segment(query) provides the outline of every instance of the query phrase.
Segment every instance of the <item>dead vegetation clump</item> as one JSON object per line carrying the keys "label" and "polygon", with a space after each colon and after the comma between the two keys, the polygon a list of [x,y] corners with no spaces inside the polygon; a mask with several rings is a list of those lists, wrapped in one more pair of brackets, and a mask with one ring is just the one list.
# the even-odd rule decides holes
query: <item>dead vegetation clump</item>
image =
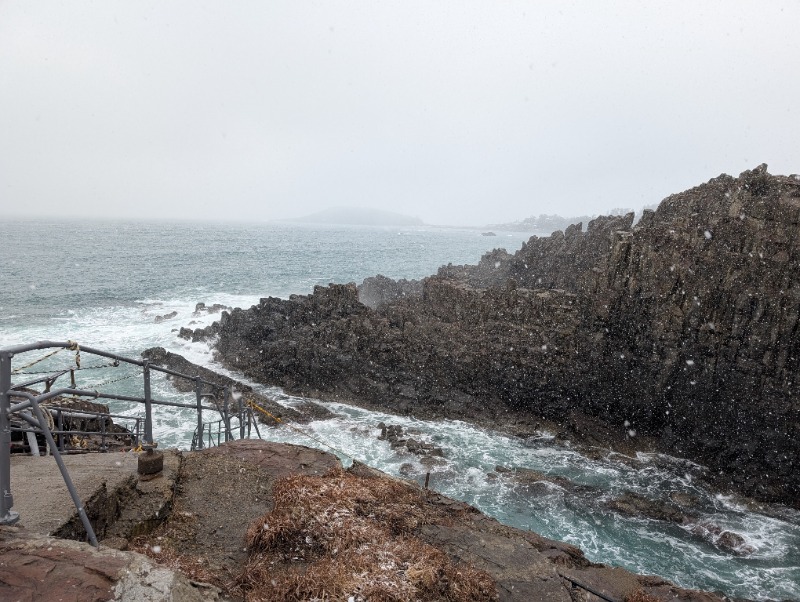
{"label": "dead vegetation clump", "polygon": [[400,482],[383,478],[363,478],[338,470],[324,476],[291,476],[278,481],[273,488],[274,509],[250,526],[246,536],[251,558],[240,580],[249,600],[367,600],[371,602],[420,600],[463,601],[497,600],[494,581],[485,573],[469,566],[453,564],[445,553],[417,539],[413,534],[425,521],[423,493]]}
{"label": "dead vegetation clump", "polygon": [[648,593],[642,589],[638,589],[625,596],[624,602],[660,602],[659,598],[656,597]]}
{"label": "dead vegetation clump", "polygon": [[168,540],[156,539],[149,539],[145,535],[132,539],[129,549],[147,556],[160,565],[181,573],[194,582],[213,584],[225,591],[228,584],[221,583],[217,574],[209,568],[208,563],[204,559],[177,552]]}

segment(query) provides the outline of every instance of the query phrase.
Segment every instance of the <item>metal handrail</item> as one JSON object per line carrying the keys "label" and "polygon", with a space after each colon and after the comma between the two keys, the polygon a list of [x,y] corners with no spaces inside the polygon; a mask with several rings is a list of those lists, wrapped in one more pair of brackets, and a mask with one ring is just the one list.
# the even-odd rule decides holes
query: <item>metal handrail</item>
{"label": "metal handrail", "polygon": [[[13,499],[10,479],[11,415],[16,414],[44,436],[66,484],[91,543],[97,547],[97,540],[79,497],[61,457],[60,450],[53,437],[54,432],[61,440],[66,432],[60,424],[58,430],[49,428],[40,403],[62,395],[143,403],[145,407],[143,447],[155,447],[152,432],[152,405],[194,409],[197,413],[197,448],[202,449],[204,445],[202,434],[205,430],[202,415],[203,410],[219,412],[225,425],[225,441],[233,437],[230,425],[229,401],[232,393],[230,386],[222,386],[195,376],[187,375],[152,363],[147,359],[141,360],[90,347],[81,346],[72,341],[40,341],[35,343],[13,346],[0,349],[0,524],[15,524],[19,519],[19,514],[13,510]],[[77,387],[75,373],[80,370],[79,352],[114,360],[116,367],[119,362],[142,367],[144,395],[139,397],[82,389]],[[41,377],[18,384],[12,383],[11,361],[14,356],[26,352],[53,348],[76,351],[76,368],[60,369]],[[196,403],[192,404],[153,399],[150,384],[150,371],[154,371],[195,382]],[[70,374],[71,386],[55,390],[50,390],[55,381],[66,374]],[[239,418],[240,436],[244,436],[244,413],[241,402],[233,415]],[[39,383],[46,383],[46,392],[36,395],[23,389]],[[126,419],[136,419],[136,440],[139,436],[139,418],[125,416]],[[26,366],[30,366],[56,353],[52,352]],[[204,404],[203,399],[214,399],[214,406]],[[248,416],[248,433],[252,411]],[[12,404],[12,399],[23,400]],[[28,414],[28,409],[33,411],[33,417]],[[222,393],[221,402],[217,396]]]}
{"label": "metal handrail", "polygon": [[[63,418],[76,419],[87,419],[101,421],[100,426],[101,444],[100,449],[105,451],[105,440],[107,435],[130,439],[132,448],[137,447],[141,436],[140,425],[143,420],[143,417],[82,410],[77,410],[73,408],[64,408],[56,406],[47,406],[43,408],[51,414],[56,422],[57,429],[51,429],[51,433],[56,436],[59,451],[65,452],[64,435],[90,435],[97,434],[97,431],[84,431],[73,429],[63,429]],[[107,433],[106,428],[106,419],[116,419],[117,424],[121,421],[134,421],[133,430],[128,429],[127,433]],[[35,428],[23,428],[11,426],[11,432],[35,433],[40,432]]]}

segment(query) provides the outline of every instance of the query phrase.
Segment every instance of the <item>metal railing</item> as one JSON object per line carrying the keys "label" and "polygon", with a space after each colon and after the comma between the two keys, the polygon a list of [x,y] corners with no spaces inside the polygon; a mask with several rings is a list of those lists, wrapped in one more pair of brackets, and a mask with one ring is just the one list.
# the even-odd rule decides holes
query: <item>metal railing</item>
{"label": "metal railing", "polygon": [[[131,448],[138,448],[141,441],[143,417],[89,411],[85,409],[66,408],[49,406],[44,408],[53,418],[54,427],[50,429],[56,441],[58,449],[62,454],[67,452],[67,436],[78,435],[100,435],[99,451],[107,451],[106,440],[114,437],[128,441]],[[65,418],[71,421],[80,420],[95,420],[99,423],[98,430],[83,430],[65,427]],[[39,445],[30,440],[30,435],[40,434],[36,428],[31,427],[27,428],[18,427],[11,424],[11,433],[17,432],[24,433],[29,436],[28,445],[32,455],[40,455],[36,452]],[[112,420],[118,425],[123,421],[133,425],[123,431],[112,431],[107,428]],[[15,445],[12,440],[12,451]]]}
{"label": "metal railing", "polygon": [[[235,439],[234,433],[239,429],[239,439],[250,438],[252,429],[254,428],[258,437],[261,437],[257,422],[252,410],[249,406],[245,406],[244,411],[244,415],[239,415],[227,419],[223,418],[217,421],[204,423],[202,430],[195,429],[191,445],[191,450],[193,451],[206,445],[206,447],[219,446],[222,442],[226,442]],[[232,419],[239,420],[237,428],[232,428]]]}
{"label": "metal railing", "polygon": [[[221,415],[219,430],[227,441],[234,438],[230,420],[237,417],[240,439],[249,431],[254,419],[251,408],[243,405],[241,396],[235,399],[232,387],[217,384],[154,364],[146,359],[130,358],[95,348],[80,346],[74,342],[41,341],[36,343],[0,349],[0,524],[10,525],[19,521],[19,513],[13,510],[10,469],[12,415],[31,428],[16,427],[12,430],[44,436],[49,450],[56,462],[91,543],[98,545],[93,529],[61,456],[64,449],[64,436],[80,432],[63,429],[64,412],[93,413],[75,409],[41,407],[42,402],[65,395],[79,398],[102,399],[139,403],[144,405],[144,418],[116,416],[135,420],[135,442],[145,448],[154,448],[152,411],[154,405],[193,409],[197,412],[197,425],[192,449],[203,449],[205,433],[202,410],[217,412]],[[112,392],[78,388],[75,374],[81,370],[80,353],[99,356],[114,361],[104,367],[117,367],[121,362],[142,368],[143,393],[141,397],[117,394]],[[195,402],[191,404],[153,399],[151,389],[151,372],[158,372],[174,377],[194,382]],[[37,373],[37,378],[24,382],[12,383],[13,375],[32,375],[21,371],[63,350],[75,351],[75,367]],[[12,370],[12,357],[31,351],[56,349],[16,370]],[[69,373],[70,385],[63,388],[53,389],[58,380]],[[55,412],[58,428],[51,428],[44,411]],[[22,389],[44,384],[44,393],[36,394]],[[98,413],[103,419],[101,429],[110,415]],[[213,399],[214,405],[204,405],[205,399]],[[105,433],[100,432],[104,444]]]}

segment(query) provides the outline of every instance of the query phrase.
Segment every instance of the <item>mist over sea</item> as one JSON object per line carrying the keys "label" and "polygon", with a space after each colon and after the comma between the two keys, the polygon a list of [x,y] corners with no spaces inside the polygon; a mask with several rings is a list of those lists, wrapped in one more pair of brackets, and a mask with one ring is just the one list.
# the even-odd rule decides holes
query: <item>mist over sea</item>
{"label": "mist over sea", "polygon": [[[247,308],[263,297],[310,293],[317,284],[357,282],[379,273],[392,278],[422,278],[444,264],[476,263],[484,252],[500,246],[513,253],[530,235],[516,232],[485,238],[476,230],[427,227],[389,228],[281,224],[7,220],[0,222],[0,347],[44,340],[70,340],[137,358],[146,347],[162,346],[195,362],[220,371],[206,343],[191,343],[177,337],[179,327],[202,328],[220,315],[194,312],[197,302]],[[744,501],[706,491],[700,483],[703,467],[667,456],[640,454],[634,462],[614,455],[591,460],[552,440],[546,431],[528,442],[493,433],[456,421],[431,422],[329,403],[337,418],[302,427],[345,454],[392,474],[419,480],[430,470],[432,487],[469,503],[508,524],[580,546],[592,561],[624,566],[638,572],[663,576],[681,585],[719,591],[738,597],[800,600],[800,513],[783,508],[755,510]],[[698,520],[741,535],[752,553],[740,556],[723,550],[683,526],[641,518],[626,518],[607,509],[603,503],[626,490],[660,499],[684,493],[697,499]],[[443,447],[448,463],[431,469],[421,466],[415,456],[403,455],[377,439],[380,420],[412,430],[416,439]],[[195,424],[194,411],[157,410],[153,434],[161,447],[189,448]],[[141,380],[133,369],[103,368],[81,376],[89,386],[128,376],[114,385],[122,394],[141,394]],[[494,474],[496,467],[527,468],[573,481],[574,489],[543,481],[528,485]],[[315,442],[289,430],[262,428],[269,439],[315,446]],[[156,378],[153,395],[163,399],[190,399],[174,391],[168,382]],[[53,370],[72,361],[65,351],[35,368]],[[301,401],[275,388],[260,388],[288,406]],[[133,416],[140,412],[138,407],[115,401],[112,412]],[[36,356],[15,358],[15,367]]]}

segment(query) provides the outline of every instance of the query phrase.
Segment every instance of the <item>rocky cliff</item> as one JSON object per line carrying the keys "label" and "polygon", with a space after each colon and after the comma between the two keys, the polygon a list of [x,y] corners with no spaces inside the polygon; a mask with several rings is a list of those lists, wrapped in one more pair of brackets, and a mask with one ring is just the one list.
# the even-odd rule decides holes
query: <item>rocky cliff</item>
{"label": "rocky cliff", "polygon": [[221,360],[254,378],[298,391],[377,404],[394,411],[492,421],[550,419],[581,436],[638,440],[645,436],[663,451],[695,459],[713,468],[719,484],[765,500],[800,505],[800,319],[800,178],[769,175],[765,164],[736,178],[725,175],[667,199],[633,226],[633,215],[600,218],[545,238],[533,237],[512,255],[500,250],[487,254],[477,266],[447,266],[421,283],[395,283],[369,278],[360,288],[369,307],[361,302],[356,285],[333,285],[287,300],[267,298],[249,310],[235,310],[213,327]]}

